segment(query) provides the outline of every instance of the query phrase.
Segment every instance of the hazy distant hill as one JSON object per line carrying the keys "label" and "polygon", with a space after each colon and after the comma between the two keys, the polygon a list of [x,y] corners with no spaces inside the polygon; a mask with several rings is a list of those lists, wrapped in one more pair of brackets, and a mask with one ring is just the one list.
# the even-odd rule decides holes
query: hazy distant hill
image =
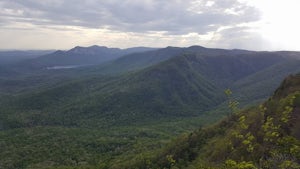
{"label": "hazy distant hill", "polygon": [[80,47],[78,46],[67,51],[58,51],[24,62],[21,66],[25,65],[29,66],[29,65],[33,68],[38,68],[43,69],[50,68],[56,66],[76,66],[95,65],[112,60],[113,60],[127,54],[146,51],[151,50],[155,50],[152,48],[140,47],[124,49],[114,48],[106,48],[108,47],[93,45],[95,46],[85,47]]}
{"label": "hazy distant hill", "polygon": [[13,50],[9,51],[0,51],[0,65],[10,64],[21,61],[28,59],[31,59],[54,52],[54,50],[23,50],[25,51],[17,50]]}

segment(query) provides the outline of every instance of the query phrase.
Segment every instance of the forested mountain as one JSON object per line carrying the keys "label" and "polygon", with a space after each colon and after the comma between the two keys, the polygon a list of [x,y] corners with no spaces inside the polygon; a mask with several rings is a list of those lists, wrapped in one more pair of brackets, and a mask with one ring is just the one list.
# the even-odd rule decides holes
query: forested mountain
{"label": "forested mountain", "polygon": [[249,169],[268,168],[272,169],[276,168],[295,169],[300,167],[300,133],[299,117],[300,111],[300,74],[296,75],[290,76],[284,80],[280,86],[274,93],[272,97],[259,106],[252,107],[247,109],[237,111],[220,122],[212,126],[205,127],[191,133],[183,135],[175,140],[156,155],[148,156],[141,160],[134,160],[127,166],[116,166],[122,168],[185,168],[192,169],[196,168],[211,169],[217,168],[232,169],[240,169],[245,168]]}
{"label": "forested mountain", "polygon": [[118,73],[126,71],[131,71],[145,68],[149,66],[154,65],[161,62],[169,59],[176,56],[180,56],[186,54],[196,54],[206,56],[219,56],[223,55],[230,56],[234,56],[244,54],[248,54],[255,53],[255,52],[243,50],[233,50],[217,49],[207,48],[200,46],[193,46],[185,48],[173,47],[169,47],[151,51],[141,53],[137,53],[131,54],[125,56],[108,63],[100,66],[96,69],[93,69],[93,71],[100,71],[103,73],[107,74]]}
{"label": "forested mountain", "polygon": [[300,60],[291,60],[287,61],[284,61],[280,63],[271,66],[261,71],[259,71],[244,78],[240,79],[233,84],[232,89],[241,102],[247,102],[250,100],[258,100],[258,101],[269,96],[276,88],[276,86],[271,84],[276,84],[286,77],[287,75],[297,73],[295,72],[300,72]]}
{"label": "forested mountain", "polygon": [[[248,109],[237,114],[211,128],[204,129],[191,135],[196,140],[205,135],[206,139],[189,146],[189,136],[185,136],[177,142],[183,145],[178,147],[179,153],[178,157],[167,149],[161,150],[171,138],[179,134],[216,121],[227,115],[229,111],[226,107],[228,99],[224,93],[225,89],[232,88],[233,94],[230,99],[236,99],[243,105],[249,105],[266,98],[271,94],[285,77],[300,71],[300,62],[297,52],[261,52],[241,50],[232,50],[205,48],[200,46],[193,46],[185,48],[169,47],[160,49],[140,48],[134,48],[125,50],[95,46],[86,48],[76,47],[68,51],[60,51],[22,62],[14,65],[25,64],[19,67],[4,67],[0,73],[0,137],[0,143],[4,148],[3,153],[0,152],[0,168],[121,168],[133,166],[139,166],[134,168],[145,168],[149,166],[161,168],[171,166],[170,160],[175,160],[174,166],[182,167],[195,166],[200,153],[197,148],[191,152],[184,153],[186,147],[190,151],[195,146],[203,146],[202,141],[225,136],[224,132],[236,125],[235,120],[240,118],[241,114],[247,114]],[[298,90],[298,76],[294,76],[284,82],[293,84],[292,90]],[[220,159],[217,163],[210,163],[207,153],[204,161],[213,166],[221,165],[225,161]],[[242,161],[233,155],[230,159],[237,163]],[[281,87],[284,92],[289,87]],[[177,149],[171,146],[175,154]],[[170,154],[158,154],[162,151]],[[65,66],[80,66],[70,68]],[[254,159],[253,164],[258,164]],[[158,157],[162,161],[156,161]],[[151,164],[145,164],[148,160]]]}

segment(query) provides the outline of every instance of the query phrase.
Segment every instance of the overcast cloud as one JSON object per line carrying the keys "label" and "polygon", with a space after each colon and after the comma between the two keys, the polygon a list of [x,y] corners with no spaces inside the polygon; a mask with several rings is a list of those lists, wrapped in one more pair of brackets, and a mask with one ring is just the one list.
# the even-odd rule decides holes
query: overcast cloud
{"label": "overcast cloud", "polygon": [[[0,18],[1,48],[70,48],[74,45],[81,45],[86,46],[95,44],[119,47],[142,46],[167,46],[172,45],[177,46],[200,45],[215,47],[260,49],[263,39],[254,31],[255,27],[252,23],[260,22],[261,16],[261,11],[254,6],[251,6],[240,0],[12,0],[11,0],[0,0]],[[252,45],[245,45],[251,40]]]}

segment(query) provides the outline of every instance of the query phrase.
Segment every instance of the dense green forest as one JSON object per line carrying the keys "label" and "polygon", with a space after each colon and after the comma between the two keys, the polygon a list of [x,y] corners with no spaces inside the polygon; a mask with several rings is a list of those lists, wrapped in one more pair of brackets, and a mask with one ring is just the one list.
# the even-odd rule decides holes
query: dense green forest
{"label": "dense green forest", "polygon": [[162,148],[161,152],[151,156],[145,156],[145,159],[135,161],[134,165],[130,164],[127,166],[118,166],[121,168],[187,168],[192,169],[196,168],[211,169],[215,168],[238,169],[274,168],[283,169],[293,169],[300,168],[300,130],[299,126],[300,90],[300,74],[296,75],[290,76],[284,80],[280,86],[274,93],[272,97],[260,105],[241,110],[237,110],[231,106],[233,113],[214,125],[203,127],[191,133],[184,134],[165,147]]}
{"label": "dense green forest", "polygon": [[[77,47],[67,51],[60,51],[40,57],[8,64],[0,67],[0,168],[9,169],[42,169],[117,168],[252,168],[299,167],[299,126],[296,122],[298,118],[299,94],[299,75],[290,76],[280,85],[281,81],[290,74],[300,73],[300,62],[293,52],[258,52],[239,50],[212,49],[196,46],[185,48],[168,47],[160,49],[136,48],[125,50],[93,46],[87,48]],[[76,53],[77,62],[92,53],[92,57],[101,57],[97,50],[111,54],[114,58],[106,62],[99,59],[100,64],[74,68],[46,69],[50,66],[56,66],[57,58],[62,57],[61,65],[73,65],[72,55]],[[273,94],[269,100],[261,102]]]}

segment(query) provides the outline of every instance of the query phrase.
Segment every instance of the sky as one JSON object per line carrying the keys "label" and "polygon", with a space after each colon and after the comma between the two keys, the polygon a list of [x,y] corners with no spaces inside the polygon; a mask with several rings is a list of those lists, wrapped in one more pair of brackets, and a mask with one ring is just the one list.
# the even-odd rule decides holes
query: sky
{"label": "sky", "polygon": [[75,46],[88,46],[95,45],[124,48],[139,46],[156,47],[176,46],[181,47],[196,45],[207,47],[231,49],[235,48],[253,50],[300,50],[299,40],[300,36],[299,8],[300,0],[0,0],[0,49],[69,49]]}

